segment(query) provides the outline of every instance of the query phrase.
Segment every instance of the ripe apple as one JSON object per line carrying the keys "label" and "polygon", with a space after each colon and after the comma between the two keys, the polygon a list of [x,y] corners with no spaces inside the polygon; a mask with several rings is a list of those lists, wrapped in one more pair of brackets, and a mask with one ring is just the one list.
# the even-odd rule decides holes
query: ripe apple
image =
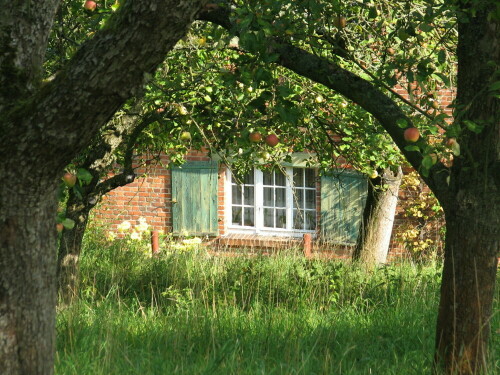
{"label": "ripe apple", "polygon": [[456,142],[456,138],[452,137],[451,138],[447,138],[445,143],[449,148],[453,148],[452,147]]}
{"label": "ripe apple", "polygon": [[394,48],[390,47],[386,49],[387,54],[392,56],[396,53],[395,52]]}
{"label": "ripe apple", "polygon": [[249,138],[250,142],[257,143],[261,141],[262,140],[262,136],[261,133],[257,132],[253,132],[249,134]]}
{"label": "ripe apple", "polygon": [[74,186],[75,186],[77,179],[76,175],[72,174],[73,173],[66,172],[63,176],[62,178],[65,184],[70,188]]}
{"label": "ripe apple", "polygon": [[192,138],[190,132],[186,131],[183,131],[180,136],[180,140],[184,142],[188,142],[191,141]]}
{"label": "ripe apple", "polygon": [[61,233],[63,231],[64,227],[62,223],[57,223],[56,225],[56,229],[58,233]]}
{"label": "ripe apple", "polygon": [[84,4],[84,7],[86,10],[93,11],[95,10],[97,6],[96,2],[91,0],[87,0]]}
{"label": "ripe apple", "polygon": [[419,139],[420,135],[419,131],[417,128],[411,127],[412,128],[407,128],[404,132],[404,139],[408,142],[415,142]]}
{"label": "ripe apple", "polygon": [[343,16],[339,16],[334,18],[333,23],[336,28],[341,29],[345,28],[347,23],[347,19]]}
{"label": "ripe apple", "polygon": [[274,134],[270,134],[266,136],[265,140],[266,144],[272,147],[275,147],[279,142],[279,141],[278,137]]}

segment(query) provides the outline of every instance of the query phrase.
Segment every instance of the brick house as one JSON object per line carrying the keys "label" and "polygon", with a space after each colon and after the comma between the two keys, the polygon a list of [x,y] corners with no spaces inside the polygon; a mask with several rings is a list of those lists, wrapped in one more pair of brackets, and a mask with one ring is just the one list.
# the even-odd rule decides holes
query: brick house
{"label": "brick house", "polygon": [[[279,170],[263,171],[256,169],[247,175],[237,177],[219,160],[211,159],[206,151],[192,151],[185,156],[186,163],[180,167],[169,168],[167,156],[161,157],[160,164],[139,169],[136,174],[147,176],[138,179],[133,183],[108,193],[95,215],[96,218],[115,226],[125,220],[135,221],[143,216],[154,229],[180,237],[198,236],[218,247],[272,248],[285,247],[301,241],[304,234],[311,234],[317,250],[341,257],[349,257],[356,241],[365,201],[368,181],[365,176],[348,169],[333,171],[331,176],[318,176],[317,169],[308,167],[305,161],[310,155],[302,153],[293,154],[292,162],[283,164]],[[399,257],[406,254],[404,247],[394,239],[402,220],[402,208],[397,208],[389,257]],[[445,112],[452,114],[448,106],[453,101],[454,91],[446,89],[439,92],[440,105],[446,108]],[[407,91],[400,87],[395,91],[408,98]],[[399,196],[408,199],[408,192],[402,191]]]}
{"label": "brick house", "polygon": [[[159,165],[146,167],[138,170],[138,174],[145,174],[133,183],[109,192],[94,217],[115,226],[126,220],[134,222],[143,217],[153,228],[178,237],[197,236],[217,247],[270,248],[288,247],[292,244],[300,246],[304,234],[311,234],[317,251],[341,257],[349,257],[356,240],[365,202],[368,182],[366,176],[349,169],[334,171],[330,176],[318,176],[317,169],[306,166],[306,160],[311,156],[303,153],[293,154],[292,162],[282,164],[280,168],[272,171],[262,171],[256,168],[244,176],[235,176],[228,167],[219,161],[212,159],[204,151],[191,151],[186,157],[186,163],[179,167],[168,168],[168,161],[165,156]],[[394,242],[393,253],[402,249]]]}

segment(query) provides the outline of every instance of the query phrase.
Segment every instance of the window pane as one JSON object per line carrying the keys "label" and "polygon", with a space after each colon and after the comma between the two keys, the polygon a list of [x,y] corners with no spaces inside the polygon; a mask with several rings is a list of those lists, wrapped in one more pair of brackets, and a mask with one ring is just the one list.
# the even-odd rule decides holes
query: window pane
{"label": "window pane", "polygon": [[314,169],[305,169],[305,186],[308,187],[314,188],[315,186],[315,173]]}
{"label": "window pane", "polygon": [[304,169],[300,168],[294,168],[293,171],[293,175],[294,186],[298,187],[302,187],[303,185],[303,179]]}
{"label": "window pane", "polygon": [[286,189],[284,188],[276,188],[275,191],[275,198],[276,198],[275,202],[275,206],[278,207],[286,207]]}
{"label": "window pane", "polygon": [[276,227],[279,228],[286,228],[286,210],[284,209],[276,209]]}
{"label": "window pane", "polygon": [[306,211],[305,216],[305,228],[303,229],[310,230],[315,230],[316,228],[316,212],[314,211]]}
{"label": "window pane", "polygon": [[274,189],[272,188],[265,188],[267,187],[263,188],[263,205],[265,206],[274,207]]}
{"label": "window pane", "polygon": [[237,186],[233,185],[232,188],[232,204],[241,204],[241,192],[242,190],[240,186]]}
{"label": "window pane", "polygon": [[244,184],[248,184],[253,185],[254,183],[254,175],[253,171],[245,175],[243,180]]}
{"label": "window pane", "polygon": [[254,205],[254,187],[252,186],[245,186],[244,193],[244,204],[247,205]]}
{"label": "window pane", "polygon": [[293,228],[302,230],[303,228],[303,213],[296,209],[294,209],[293,212]]}
{"label": "window pane", "polygon": [[294,190],[293,201],[293,207],[296,208],[303,208],[304,204],[303,202],[304,200],[304,191],[301,189],[296,189]]}
{"label": "window pane", "polygon": [[273,173],[271,172],[263,172],[263,184],[266,185],[273,185]]}
{"label": "window pane", "polygon": [[267,227],[274,227],[274,209],[264,208],[264,226]]}
{"label": "window pane", "polygon": [[315,207],[315,202],[316,194],[315,190],[306,190],[305,192],[306,196],[305,203],[305,207],[310,209],[314,209]]}
{"label": "window pane", "polygon": [[284,174],[280,171],[275,171],[275,185],[278,186],[286,186],[286,178]]}
{"label": "window pane", "polygon": [[254,208],[244,208],[244,225],[247,226],[254,226]]}
{"label": "window pane", "polygon": [[235,225],[242,225],[242,208],[240,207],[232,207],[232,224]]}

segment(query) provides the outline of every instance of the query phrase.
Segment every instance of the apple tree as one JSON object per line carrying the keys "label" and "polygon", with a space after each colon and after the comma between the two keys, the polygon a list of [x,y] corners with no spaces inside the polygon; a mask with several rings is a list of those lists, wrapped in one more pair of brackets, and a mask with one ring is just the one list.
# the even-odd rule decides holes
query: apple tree
{"label": "apple tree", "polygon": [[3,5],[0,17],[0,41],[2,53],[0,57],[0,147],[3,156],[0,162],[0,173],[5,182],[0,189],[0,373],[5,374],[53,374],[56,290],[56,236],[55,215],[58,201],[56,191],[64,169],[78,153],[88,146],[98,131],[127,100],[139,91],[178,40],[184,36],[188,27],[205,2],[156,0],[124,3],[95,34],[90,35],[61,66],[60,70],[49,80],[42,80],[49,38],[61,1],[43,0],[34,4],[30,2],[13,2]]}
{"label": "apple tree", "polygon": [[[375,117],[436,196],[444,210],[446,221],[446,238],[440,302],[436,328],[436,369],[443,368],[449,374],[478,374],[485,367],[499,251],[500,213],[500,121],[499,31],[500,15],[497,2],[489,0],[469,1],[414,2],[326,1],[301,1],[285,3],[262,0],[250,3],[237,1],[220,4],[218,9],[202,14],[202,19],[219,24],[239,39],[239,47],[258,56],[264,61],[277,64],[345,96]],[[436,93],[440,87],[456,84],[457,92],[452,120],[440,111],[439,99]],[[408,97],[400,97],[395,90],[396,86],[408,88]],[[417,133],[418,139],[405,136],[405,132]]]}

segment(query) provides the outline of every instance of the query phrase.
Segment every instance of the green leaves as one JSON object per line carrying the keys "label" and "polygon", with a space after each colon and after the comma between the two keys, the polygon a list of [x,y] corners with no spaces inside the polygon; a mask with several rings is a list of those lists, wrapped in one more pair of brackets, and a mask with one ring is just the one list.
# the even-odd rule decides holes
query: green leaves
{"label": "green leaves", "polygon": [[77,171],[77,175],[76,173],[78,180],[79,180],[85,184],[89,184],[92,180],[93,177],[91,173],[87,170],[83,168],[78,168]]}

